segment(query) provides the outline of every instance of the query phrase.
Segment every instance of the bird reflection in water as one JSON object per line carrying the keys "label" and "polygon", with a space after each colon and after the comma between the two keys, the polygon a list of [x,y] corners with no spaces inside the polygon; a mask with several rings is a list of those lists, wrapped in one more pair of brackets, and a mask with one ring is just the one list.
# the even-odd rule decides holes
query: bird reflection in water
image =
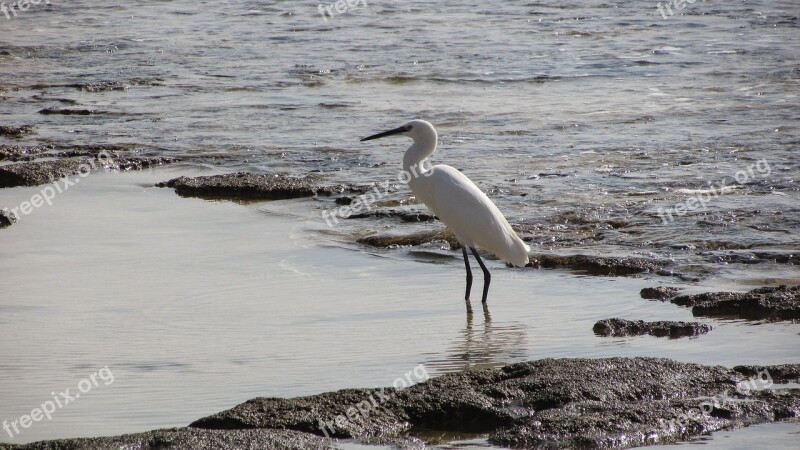
{"label": "bird reflection in water", "polygon": [[430,371],[441,374],[466,370],[499,367],[514,362],[525,360],[527,353],[527,326],[521,322],[493,323],[488,305],[482,304],[483,323],[475,326],[475,315],[471,309],[467,311],[465,328],[460,331],[459,336],[453,339],[444,354],[430,355],[425,363]]}

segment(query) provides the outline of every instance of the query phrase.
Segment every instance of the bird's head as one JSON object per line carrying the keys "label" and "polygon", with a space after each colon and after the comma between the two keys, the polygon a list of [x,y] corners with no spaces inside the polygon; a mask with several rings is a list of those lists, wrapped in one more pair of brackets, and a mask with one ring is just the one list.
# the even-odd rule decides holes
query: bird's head
{"label": "bird's head", "polygon": [[437,134],[432,124],[424,120],[413,120],[400,127],[363,138],[361,141],[366,141],[394,135],[401,135],[410,137],[416,142],[429,141],[436,142]]}

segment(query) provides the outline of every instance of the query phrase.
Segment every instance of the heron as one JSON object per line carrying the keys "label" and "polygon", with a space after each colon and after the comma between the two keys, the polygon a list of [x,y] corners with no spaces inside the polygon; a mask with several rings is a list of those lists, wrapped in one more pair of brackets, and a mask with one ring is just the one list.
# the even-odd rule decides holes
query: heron
{"label": "heron", "polygon": [[362,138],[361,142],[396,135],[411,137],[413,143],[406,151],[403,158],[403,174],[415,197],[427,206],[452,232],[461,245],[466,271],[466,293],[467,309],[471,310],[469,303],[473,278],[467,248],[473,254],[484,275],[482,302],[486,306],[491,275],[477,249],[479,247],[492,253],[502,260],[515,266],[522,267],[529,263],[528,253],[530,249],[514,231],[504,216],[488,196],[460,171],[450,166],[441,164],[424,168],[424,162],[436,151],[438,135],[433,125],[425,120],[413,120],[403,126]]}

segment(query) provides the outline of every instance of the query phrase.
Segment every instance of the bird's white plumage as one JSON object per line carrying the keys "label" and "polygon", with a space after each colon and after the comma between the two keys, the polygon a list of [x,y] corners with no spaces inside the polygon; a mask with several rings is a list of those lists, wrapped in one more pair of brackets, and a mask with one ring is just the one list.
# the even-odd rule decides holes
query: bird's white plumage
{"label": "bird's white plumage", "polygon": [[366,140],[390,135],[401,134],[411,137],[414,142],[404,154],[403,167],[409,179],[408,183],[416,197],[429,207],[434,214],[452,230],[460,243],[466,247],[480,247],[493,253],[503,260],[517,266],[527,265],[529,247],[518,237],[496,205],[464,174],[452,167],[445,165],[437,165],[425,170],[423,162],[436,150],[438,136],[434,128],[428,121],[414,120],[399,128],[366,138]]}
{"label": "bird's white plumage", "polygon": [[437,165],[430,168],[428,173],[423,173],[417,177],[411,178],[409,185],[416,197],[420,200],[444,223],[450,228],[459,242],[468,247],[480,247],[493,253],[499,258],[517,266],[525,266],[528,262],[527,252],[531,250],[515,233],[503,215],[492,201],[466,176],[455,168],[445,165]]}

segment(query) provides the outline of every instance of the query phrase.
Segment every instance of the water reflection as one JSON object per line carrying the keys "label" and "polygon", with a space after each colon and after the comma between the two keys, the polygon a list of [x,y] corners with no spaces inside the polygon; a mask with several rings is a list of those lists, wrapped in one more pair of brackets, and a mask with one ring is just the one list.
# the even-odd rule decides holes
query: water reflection
{"label": "water reflection", "polygon": [[475,314],[468,305],[468,311],[466,317],[466,325],[452,341],[444,354],[428,355],[425,364],[432,372],[439,373],[457,372],[465,370],[498,367],[514,362],[524,360],[527,353],[527,326],[521,322],[513,322],[499,323],[493,322],[487,304],[482,304],[482,323],[475,325]]}

